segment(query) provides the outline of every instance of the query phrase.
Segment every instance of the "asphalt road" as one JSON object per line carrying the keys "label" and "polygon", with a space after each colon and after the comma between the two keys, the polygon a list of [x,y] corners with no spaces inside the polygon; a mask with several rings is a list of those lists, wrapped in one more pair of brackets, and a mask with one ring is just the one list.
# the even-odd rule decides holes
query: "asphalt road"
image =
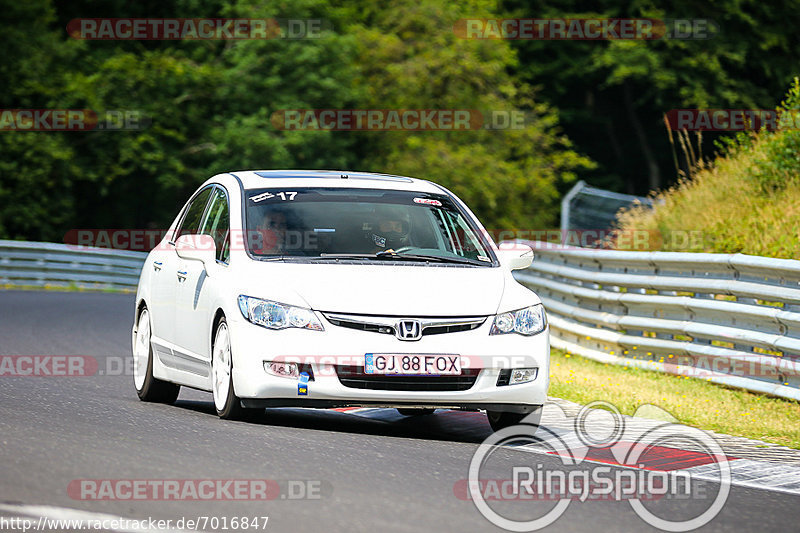
{"label": "asphalt road", "polygon": [[[329,411],[271,409],[259,420],[248,422],[221,422],[214,413],[210,394],[183,389],[175,407],[139,402],[129,375],[107,375],[119,359],[129,357],[133,296],[116,294],[0,291],[0,355],[88,355],[96,358],[104,372],[88,377],[0,377],[0,502],[7,504],[48,505],[132,518],[269,517],[267,531],[471,531],[500,530],[487,521],[471,502],[457,498],[453,485],[466,478],[470,459],[478,444],[491,433],[488,424],[473,415],[468,425],[442,411],[432,415],[389,422]],[[319,499],[277,498],[270,501],[99,501],[78,499],[66,489],[76,479],[248,479],[276,479],[287,497],[287,480],[308,481],[320,489]],[[800,496],[734,486],[724,510],[703,530],[724,531],[796,531],[800,518]],[[549,529],[586,532],[654,530],[635,514],[627,502],[574,502]],[[494,454],[485,477],[507,477],[512,465],[526,464],[557,468],[560,459],[503,449]],[[708,505],[699,498],[658,500],[648,505],[654,512],[674,519],[695,516]],[[531,518],[552,507],[552,503],[511,503],[510,514]]]}

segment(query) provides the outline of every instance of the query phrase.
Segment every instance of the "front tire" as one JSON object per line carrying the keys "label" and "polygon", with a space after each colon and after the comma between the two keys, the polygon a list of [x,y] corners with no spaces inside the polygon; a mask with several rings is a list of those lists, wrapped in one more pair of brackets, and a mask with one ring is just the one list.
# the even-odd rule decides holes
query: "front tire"
{"label": "front tire", "polygon": [[234,420],[248,419],[260,413],[261,409],[250,409],[242,407],[241,400],[236,394],[234,389],[232,369],[233,365],[229,329],[224,317],[219,320],[214,338],[211,367],[212,373],[212,392],[216,411],[218,416],[223,419]]}
{"label": "front tire", "polygon": [[494,431],[498,431],[507,427],[523,424],[538,428],[542,416],[543,406],[537,406],[532,412],[527,414],[510,412],[491,411],[487,411],[487,417],[491,427]]}
{"label": "front tire", "polygon": [[153,375],[153,353],[151,339],[151,325],[148,308],[141,309],[138,320],[133,352],[134,362],[134,386],[141,401],[173,404],[177,398],[180,391],[180,386],[175,384],[157,379]]}

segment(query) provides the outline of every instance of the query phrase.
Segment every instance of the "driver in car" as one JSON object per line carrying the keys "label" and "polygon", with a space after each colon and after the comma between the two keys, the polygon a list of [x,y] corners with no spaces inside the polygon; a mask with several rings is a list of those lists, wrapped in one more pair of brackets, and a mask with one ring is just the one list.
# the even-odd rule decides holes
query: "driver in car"
{"label": "driver in car", "polygon": [[373,224],[371,231],[368,231],[367,238],[376,247],[372,252],[391,251],[396,251],[410,245],[409,237],[411,226],[410,219],[405,210],[399,207],[391,206],[382,210],[376,214],[377,222]]}
{"label": "driver in car", "polygon": [[273,255],[282,253],[285,248],[287,225],[284,213],[277,211],[272,211],[268,210],[265,214],[261,222],[258,226],[257,234],[253,236],[254,242],[252,246],[253,252],[260,255]]}

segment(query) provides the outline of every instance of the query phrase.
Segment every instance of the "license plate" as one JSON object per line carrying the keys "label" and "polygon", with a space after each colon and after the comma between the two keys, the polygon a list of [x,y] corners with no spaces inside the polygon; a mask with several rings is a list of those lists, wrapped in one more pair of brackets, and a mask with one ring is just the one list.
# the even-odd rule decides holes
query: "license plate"
{"label": "license plate", "polygon": [[392,374],[415,375],[461,375],[461,365],[460,356],[456,355],[394,354],[365,354],[365,374]]}

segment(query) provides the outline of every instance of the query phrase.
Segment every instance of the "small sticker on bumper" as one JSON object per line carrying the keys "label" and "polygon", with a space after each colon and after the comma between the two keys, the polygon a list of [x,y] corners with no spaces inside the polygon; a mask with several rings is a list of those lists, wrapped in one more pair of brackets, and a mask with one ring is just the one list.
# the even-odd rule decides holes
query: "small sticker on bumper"
{"label": "small sticker on bumper", "polygon": [[299,377],[298,388],[298,395],[301,396],[308,395],[308,388],[309,376],[307,372],[302,372]]}

